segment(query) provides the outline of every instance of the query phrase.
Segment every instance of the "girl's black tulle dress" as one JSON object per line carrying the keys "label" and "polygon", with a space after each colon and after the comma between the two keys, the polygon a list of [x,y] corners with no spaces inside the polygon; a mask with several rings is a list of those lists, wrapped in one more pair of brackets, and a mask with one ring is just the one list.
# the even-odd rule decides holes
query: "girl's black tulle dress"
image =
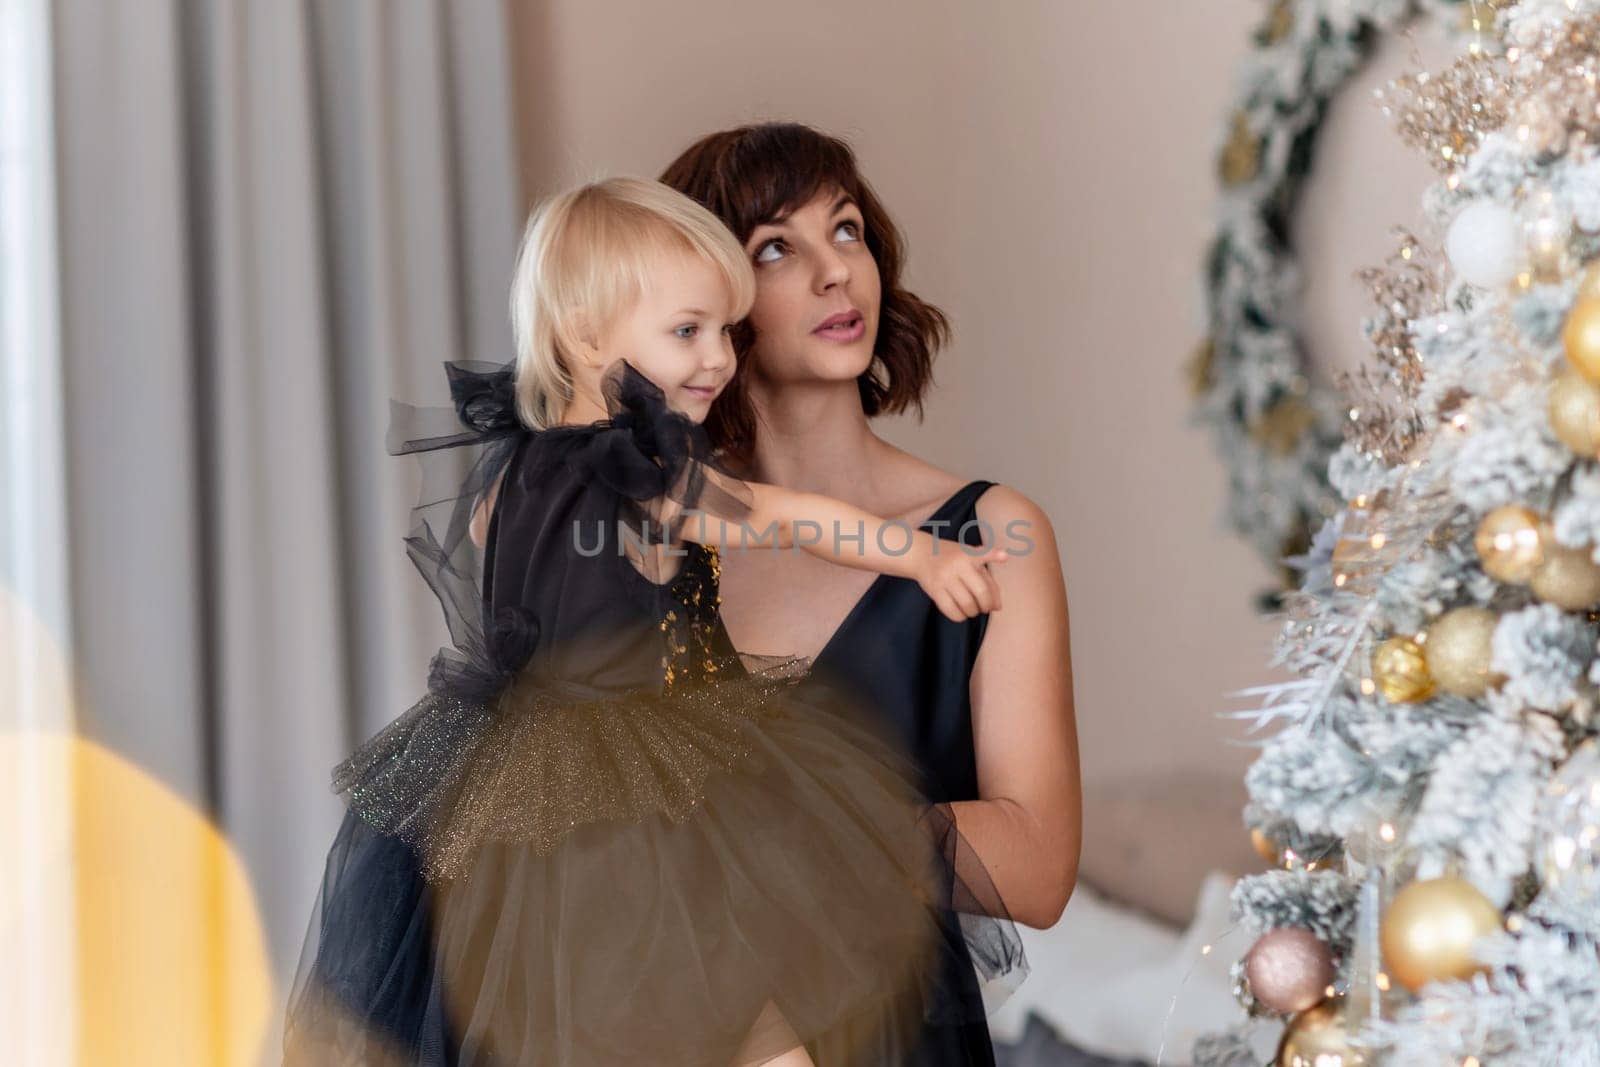
{"label": "girl's black tulle dress", "polygon": [[[923,798],[915,766],[870,716],[799,685],[808,662],[739,657],[716,626],[718,552],[693,541],[695,508],[736,518],[747,513],[749,489],[714,462],[700,426],[666,406],[659,388],[623,360],[605,376],[608,420],[531,432],[516,417],[511,366],[448,362],[451,408],[395,406],[389,450],[421,459],[424,484],[407,550],[443,605],[452,640],[431,663],[427,694],[334,769],[333,784],[349,805],[332,846],[290,995],[284,1035],[285,1063],[722,1067],[759,1064],[808,1042],[842,1062],[898,1064],[928,1021],[959,1022],[985,1009],[933,979],[952,965],[974,968],[992,1008],[1027,972],[1018,936],[980,862],[958,833],[949,807]],[[873,1048],[840,1048],[839,1034],[868,1034]]]}

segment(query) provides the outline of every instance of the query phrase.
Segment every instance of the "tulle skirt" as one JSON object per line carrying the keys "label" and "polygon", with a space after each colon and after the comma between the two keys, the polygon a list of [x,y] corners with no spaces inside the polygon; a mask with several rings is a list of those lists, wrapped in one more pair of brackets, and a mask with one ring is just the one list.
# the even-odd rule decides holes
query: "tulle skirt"
{"label": "tulle skirt", "polygon": [[285,1035],[285,1063],[754,1066],[804,1044],[826,1051],[826,1063],[894,1063],[916,1043],[925,1021],[960,1022],[975,1010],[936,979],[954,964],[1012,989],[1026,969],[1015,930],[945,807],[924,802],[911,763],[847,708],[799,702],[769,679],[746,678],[673,694],[604,695],[546,683],[520,683],[490,707],[431,695],[369,742],[335,773],[351,804],[332,849],[293,989]]}

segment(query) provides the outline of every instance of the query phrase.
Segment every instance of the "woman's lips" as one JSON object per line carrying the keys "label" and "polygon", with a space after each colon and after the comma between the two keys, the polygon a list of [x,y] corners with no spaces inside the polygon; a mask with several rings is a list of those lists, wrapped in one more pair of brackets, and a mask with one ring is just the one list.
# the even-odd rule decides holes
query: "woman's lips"
{"label": "woman's lips", "polygon": [[859,340],[864,334],[864,317],[856,315],[845,321],[834,325],[824,325],[812,331],[816,336],[842,343],[849,343]]}

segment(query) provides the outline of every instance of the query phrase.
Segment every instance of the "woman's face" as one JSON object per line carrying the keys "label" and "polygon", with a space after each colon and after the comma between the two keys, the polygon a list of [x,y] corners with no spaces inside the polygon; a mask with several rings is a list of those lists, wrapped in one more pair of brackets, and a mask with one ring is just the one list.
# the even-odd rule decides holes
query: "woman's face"
{"label": "woman's face", "polygon": [[862,213],[854,201],[835,188],[826,188],[788,216],[758,225],[744,244],[753,261],[758,291],[749,318],[755,336],[748,371],[774,387],[805,381],[853,381],[868,369],[877,335],[881,292],[878,267],[866,243]]}

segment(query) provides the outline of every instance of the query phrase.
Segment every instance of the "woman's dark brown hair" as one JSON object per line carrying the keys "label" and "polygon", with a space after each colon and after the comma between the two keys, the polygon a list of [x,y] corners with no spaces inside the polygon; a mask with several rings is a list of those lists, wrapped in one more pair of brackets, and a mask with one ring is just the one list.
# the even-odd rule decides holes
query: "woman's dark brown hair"
{"label": "woman's dark brown hair", "polygon": [[[872,363],[857,381],[866,416],[898,413],[913,407],[921,417],[923,396],[931,382],[933,354],[950,338],[947,316],[900,286],[905,242],[876,195],[859,172],[852,148],[840,140],[798,123],[760,123],[711,134],[691,145],[661,175],[662,182],[693,198],[717,215],[743,244],[756,228],[805,205],[818,193],[835,189],[851,196],[862,211],[867,247],[874,257],[881,280],[881,310]],[[755,338],[747,321],[733,335],[741,369],[710,411],[706,424],[714,444],[739,460],[748,459],[755,440],[756,421],[743,368]]]}

